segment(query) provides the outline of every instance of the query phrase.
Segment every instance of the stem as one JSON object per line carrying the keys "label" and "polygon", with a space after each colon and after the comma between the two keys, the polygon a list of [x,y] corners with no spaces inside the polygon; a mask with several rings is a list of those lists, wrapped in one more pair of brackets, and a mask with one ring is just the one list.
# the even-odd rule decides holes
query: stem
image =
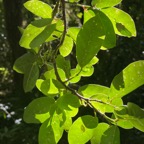
{"label": "stem", "polygon": [[77,91],[65,84],[60,77],[60,75],[59,75],[56,63],[56,58],[57,52],[59,48],[63,43],[64,42],[67,30],[66,14],[65,9],[65,2],[66,4],[65,0],[61,0],[62,10],[64,25],[64,30],[62,36],[62,37],[59,44],[57,45],[55,53],[54,52],[53,63],[54,69],[57,80],[68,90],[70,91],[75,95],[81,100],[83,100],[91,107],[97,112],[104,117],[107,121],[112,122],[114,122],[114,120],[110,118],[96,109],[91,103],[91,101],[94,101],[99,102],[105,104],[107,104],[99,100],[88,98],[86,98],[77,92]]}
{"label": "stem", "polygon": [[64,23],[64,29],[61,41],[61,44],[63,44],[66,34],[67,30],[67,25],[66,18],[65,5],[65,1],[63,0],[61,0],[62,6],[63,19]]}
{"label": "stem", "polygon": [[[64,30],[59,44],[58,44],[54,53],[54,60],[55,62],[55,58],[57,54],[59,47],[63,44],[67,31],[67,23],[66,18],[65,5],[65,1],[63,0],[58,0],[61,1],[62,8],[62,12],[64,25]],[[55,12],[55,14],[56,14],[56,13]],[[53,17],[54,17],[54,16],[53,15]]]}

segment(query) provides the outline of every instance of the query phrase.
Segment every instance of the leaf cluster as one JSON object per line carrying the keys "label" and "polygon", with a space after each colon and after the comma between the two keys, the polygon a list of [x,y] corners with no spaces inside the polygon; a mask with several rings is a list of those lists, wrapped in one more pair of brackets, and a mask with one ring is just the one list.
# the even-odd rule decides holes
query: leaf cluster
{"label": "leaf cluster", "polygon": [[[28,123],[42,123],[39,132],[39,144],[54,144],[58,143],[62,136],[65,130],[68,134],[68,142],[71,144],[84,144],[89,141],[93,144],[109,144],[120,144],[120,136],[119,127],[126,129],[136,128],[144,133],[144,112],[138,105],[131,103],[124,105],[122,98],[126,95],[142,85],[144,82],[144,61],[140,60],[132,63],[115,76],[111,83],[110,87],[96,84],[89,84],[73,89],[72,86],[78,83],[82,77],[88,77],[92,75],[94,71],[94,65],[99,61],[97,55],[100,50],[107,50],[116,46],[116,35],[128,37],[136,36],[135,24],[130,15],[115,7],[122,0],[112,0],[108,2],[104,0],[92,0],[91,6],[88,5],[84,6],[78,3],[78,0],[69,0],[67,4],[73,4],[84,8],[84,22],[82,27],[67,27],[65,0],[58,0],[54,8],[47,4],[39,0],[31,0],[24,3],[25,8],[37,16],[36,20],[31,22],[24,31],[20,40],[20,45],[29,51],[15,61],[14,70],[24,75],[23,85],[25,92],[29,92],[36,86],[43,96],[32,101],[26,108],[24,114],[24,121]],[[80,116],[74,121],[71,119],[76,116],[81,106],[90,107],[94,112],[94,116],[88,115]],[[74,69],[71,65],[71,54],[76,58],[77,63]],[[99,122],[98,114],[102,116],[107,122]],[[62,18],[57,17],[58,14],[62,14]],[[43,48],[47,50],[43,54],[42,52]],[[40,72],[43,68],[45,66],[44,72]],[[51,45],[55,42],[56,46]]]}

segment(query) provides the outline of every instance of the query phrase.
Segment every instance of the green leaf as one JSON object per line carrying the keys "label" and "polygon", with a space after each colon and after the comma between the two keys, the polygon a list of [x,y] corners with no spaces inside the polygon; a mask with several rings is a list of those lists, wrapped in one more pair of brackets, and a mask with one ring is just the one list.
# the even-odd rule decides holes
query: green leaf
{"label": "green leaf", "polygon": [[113,24],[115,31],[115,33],[119,35],[128,37],[135,36],[136,36],[136,31],[135,24],[133,20],[130,15],[123,11],[117,8],[111,7],[112,8],[102,9],[102,10],[110,19]]}
{"label": "green leaf", "polygon": [[103,44],[103,47],[108,48],[112,48],[116,46],[116,37],[115,33],[114,28],[111,21],[110,20],[103,12],[99,11],[96,10],[95,13],[98,13],[100,17],[105,30],[105,36],[106,34],[105,39],[105,40]]}
{"label": "green leaf", "polygon": [[13,69],[17,72],[22,74],[26,73],[27,69],[29,69],[29,67],[31,67],[33,63],[37,61],[37,56],[32,53],[27,53],[23,55],[16,60],[14,64]]}
{"label": "green leaf", "polygon": [[[81,67],[84,67],[94,56],[95,55],[97,54],[101,47],[109,48],[113,48],[116,44],[116,37],[112,23],[108,17],[102,12],[97,10],[91,11],[93,10],[90,10],[86,13],[90,13],[92,18],[88,19],[90,18],[87,16],[86,21],[87,21],[83,26],[79,33],[78,33],[76,45],[76,53],[78,62]],[[87,35],[89,32],[89,36]]]}
{"label": "green leaf", "polygon": [[130,120],[131,119],[133,118],[128,114],[128,111],[127,106],[122,106],[120,107],[116,109],[115,109],[113,117],[117,119],[116,124],[116,125],[125,129],[132,129],[133,127],[133,125]]}
{"label": "green leaf", "polygon": [[64,94],[64,96],[61,96],[58,100],[58,106],[63,110],[64,109],[70,111],[71,111],[71,107],[76,108],[78,108],[80,106],[80,102],[77,96],[76,96],[72,94]]}
{"label": "green leaf", "polygon": [[34,87],[36,83],[37,78],[38,80],[39,74],[39,68],[36,62],[34,63],[28,68],[27,67],[27,71],[25,71],[24,76],[23,83],[24,91],[27,92],[31,91]]}
{"label": "green leaf", "polygon": [[33,48],[38,47],[46,41],[51,35],[54,31],[56,27],[56,24],[49,24],[51,25],[47,25],[44,30],[33,39],[30,43],[30,47]]}
{"label": "green leaf", "polygon": [[144,132],[144,110],[143,110],[137,105],[129,102],[128,105],[128,114],[134,118],[130,119],[130,120],[132,123],[134,127],[143,132]]}
{"label": "green leaf", "polygon": [[78,112],[78,107],[80,106],[80,102],[78,98],[79,97],[74,96],[76,95],[68,94],[69,93],[65,94],[59,98],[57,102],[57,105],[63,112],[64,110],[69,117],[74,117]]}
{"label": "green leaf", "polygon": [[106,113],[112,113],[114,110],[115,106],[112,105],[99,102],[93,100],[92,102],[91,100],[91,105],[97,110],[101,113],[103,114]]}
{"label": "green leaf", "polygon": [[36,27],[40,27],[38,28],[46,26],[52,22],[52,19],[48,18],[43,18],[45,19],[39,19],[31,22],[32,25]]}
{"label": "green leaf", "polygon": [[78,83],[76,82],[80,81],[81,77],[80,74],[79,76],[80,70],[76,68],[72,69],[70,71],[71,76],[69,80],[70,83]]}
{"label": "green leaf", "polygon": [[74,2],[79,2],[81,0],[70,0],[68,1],[73,3]]}
{"label": "green leaf", "polygon": [[58,88],[55,86],[52,80],[52,79],[45,80],[39,79],[36,81],[36,86],[39,90],[40,91],[44,94],[46,95],[53,94],[58,94],[59,92]]}
{"label": "green leaf", "polygon": [[112,126],[108,128],[103,134],[101,139],[101,143],[99,144],[120,144],[120,134],[119,130],[117,126]]}
{"label": "green leaf", "polygon": [[51,18],[52,14],[52,8],[47,4],[41,1],[37,0],[29,0],[31,1],[26,1],[28,2],[24,3],[25,8],[34,14],[43,18]]}
{"label": "green leaf", "polygon": [[121,3],[122,0],[107,0],[109,1],[103,0],[92,0],[91,4],[94,6],[96,6],[98,8],[103,8],[112,7],[120,3]]}
{"label": "green leaf", "polygon": [[[54,69],[52,69],[44,73],[44,77],[47,79],[56,79],[56,77]],[[59,68],[57,68],[59,75],[62,81],[66,81],[67,80],[66,75],[63,69]]]}
{"label": "green leaf", "polygon": [[78,34],[76,44],[76,54],[78,62],[78,64],[82,67],[83,67],[90,62],[90,61],[98,52],[103,43],[103,37],[105,37],[105,31],[103,25],[99,16],[100,15],[96,15],[96,16],[87,21],[83,26]]}
{"label": "green leaf", "polygon": [[99,123],[97,127],[95,128],[92,139],[91,140],[91,144],[102,144],[100,143],[101,141],[102,135],[103,135],[105,131],[109,128],[109,125],[106,123]]}
{"label": "green leaf", "polygon": [[120,106],[118,105],[122,105],[122,103],[121,99],[119,99],[115,101],[110,101],[108,98],[109,92],[109,88],[104,86],[93,84],[89,84],[84,86],[83,86],[79,88],[78,92],[82,94],[83,96],[91,99],[91,103],[93,106],[94,107],[102,113],[109,112],[113,112],[115,107]]}
{"label": "green leaf", "polygon": [[54,30],[50,37],[45,41],[47,42],[52,41],[61,37],[62,33],[64,29],[64,25],[62,20],[58,19],[53,19],[53,24],[56,24],[55,32]]}
{"label": "green leaf", "polygon": [[38,98],[34,100],[28,105],[24,111],[24,115],[23,117],[25,122],[28,123],[42,123],[50,117],[50,116],[49,112],[51,107],[54,103],[55,102],[53,98],[47,97],[40,97],[42,98]]}
{"label": "green leaf", "polygon": [[95,14],[93,10],[90,10],[84,9],[84,23],[85,23],[90,19],[95,16]]}
{"label": "green leaf", "polygon": [[105,40],[101,49],[104,48],[102,49],[107,48],[113,48],[116,44],[116,37],[112,22],[110,20],[104,13],[98,10],[85,10],[84,17],[84,21],[86,21],[95,16],[95,15],[99,15],[100,18],[105,31]]}
{"label": "green leaf", "polygon": [[139,87],[144,84],[144,61],[142,60],[134,62],[129,65],[121,72],[116,76],[114,78],[111,84],[110,89],[110,99],[114,99],[120,97],[122,97]]}
{"label": "green leaf", "polygon": [[39,131],[39,144],[57,144],[60,139],[61,138],[63,133],[63,129],[60,124],[60,119],[59,115],[55,112],[53,116],[42,124]]}
{"label": "green leaf", "polygon": [[70,65],[70,61],[66,60],[65,58],[60,55],[58,55],[56,59],[56,63],[58,67],[62,69],[65,73],[68,79],[70,76],[70,67],[71,69]]}
{"label": "green leaf", "polygon": [[34,38],[38,36],[45,28],[46,26],[41,27],[37,27],[31,24],[29,24],[24,31],[24,32],[21,38],[19,43],[21,47],[28,48],[26,49],[31,49],[30,44]]}
{"label": "green leaf", "polygon": [[89,115],[84,115],[86,116],[79,117],[73,124],[70,129],[68,133],[68,138],[69,144],[84,144],[90,140],[93,134],[94,129],[97,125],[98,123],[98,119],[95,117],[93,117]]}
{"label": "green leaf", "polygon": [[117,126],[118,126],[124,129],[132,129],[133,128],[133,124],[131,122],[129,118],[127,119],[118,119],[117,124],[116,122]]}
{"label": "green leaf", "polygon": [[80,30],[80,28],[76,27],[71,27],[67,30],[67,34],[75,41],[73,42],[76,42],[77,36]]}
{"label": "green leaf", "polygon": [[107,99],[109,92],[109,88],[107,87],[95,84],[89,84],[81,87],[80,87],[78,91],[85,97],[90,97],[88,98],[95,96],[95,98],[99,96],[99,95],[103,97],[101,98],[102,100],[105,96]]}
{"label": "green leaf", "polygon": [[64,57],[68,56],[71,52],[73,47],[73,39],[70,37],[66,36],[63,43],[60,47],[59,50],[61,55]]}

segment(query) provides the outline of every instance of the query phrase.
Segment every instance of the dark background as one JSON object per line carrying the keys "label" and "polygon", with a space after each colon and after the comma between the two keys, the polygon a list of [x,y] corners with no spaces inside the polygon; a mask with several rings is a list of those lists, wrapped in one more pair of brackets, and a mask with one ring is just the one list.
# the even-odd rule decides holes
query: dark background
{"label": "dark background", "polygon": [[[34,19],[33,15],[29,12],[24,9],[23,4],[26,0],[0,0],[0,144],[37,144],[37,138],[39,127],[39,125],[27,124],[22,121],[23,111],[30,101],[39,96],[39,94],[35,88],[31,93],[24,94],[22,86],[22,75],[15,73],[12,69],[13,64],[16,59],[26,52],[24,48],[20,48],[19,44],[19,40],[21,35],[18,29],[18,26],[25,27],[30,21]],[[109,86],[114,76],[119,73],[122,69],[132,62],[138,60],[144,60],[144,0],[123,0],[122,4],[118,6],[131,15],[135,22],[137,31],[137,37],[132,38],[118,37],[117,42],[117,46],[109,51],[100,51],[98,55],[100,61],[95,67],[95,71],[92,77],[88,78],[83,78],[80,84],[83,85],[87,83],[95,83],[107,86]],[[144,144],[144,133],[134,129],[130,130],[121,130],[121,144]],[[133,102],[139,105],[144,109],[144,87],[142,86],[136,90],[125,97],[124,98],[124,103]],[[68,10],[69,10],[70,14],[69,19],[70,19],[69,23],[71,26],[78,25],[75,19],[79,19],[74,15],[84,11],[80,8],[75,8],[75,6],[70,6]],[[54,4],[56,2],[53,0],[44,0],[50,4]],[[63,140],[59,143],[66,144],[65,140]],[[90,3],[88,0],[83,3]],[[80,21],[82,22],[82,18]]]}

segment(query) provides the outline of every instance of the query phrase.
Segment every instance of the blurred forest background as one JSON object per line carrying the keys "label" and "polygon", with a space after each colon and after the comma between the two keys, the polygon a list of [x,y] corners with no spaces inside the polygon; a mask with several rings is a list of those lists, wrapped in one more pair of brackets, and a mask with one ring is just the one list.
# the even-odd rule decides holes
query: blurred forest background
{"label": "blurred forest background", "polygon": [[[24,28],[30,21],[34,19],[33,15],[29,12],[24,9],[23,4],[26,0],[0,0],[0,144],[37,144],[37,134],[38,136],[39,125],[27,124],[22,120],[23,112],[25,107],[29,104],[31,100],[41,95],[35,88],[32,92],[24,94],[22,86],[22,76],[14,72],[12,69],[14,61],[23,54],[27,51],[19,46],[19,40],[21,35],[18,29],[18,25],[19,26]],[[119,73],[122,69],[132,62],[138,60],[144,60],[144,0],[123,0],[122,4],[118,6],[131,15],[135,22],[137,31],[137,38],[131,38],[117,37],[117,45],[115,49],[104,51],[99,52],[98,56],[100,60],[98,64],[95,67],[95,72],[91,78],[85,78],[79,83],[82,85],[89,83],[95,83],[104,85],[109,86],[114,76]],[[121,144],[144,144],[144,134],[134,129],[130,130],[121,130]],[[130,94],[123,98],[125,103],[129,102],[127,101],[133,102],[139,105],[144,109],[144,85]],[[75,5],[68,6],[68,16],[69,24],[72,26],[77,26],[83,19],[79,20],[79,15],[83,12],[83,8],[75,7]],[[56,0],[42,0],[47,2],[53,6]],[[89,4],[91,0],[81,0],[81,3]],[[63,141],[59,143],[65,144]]]}

